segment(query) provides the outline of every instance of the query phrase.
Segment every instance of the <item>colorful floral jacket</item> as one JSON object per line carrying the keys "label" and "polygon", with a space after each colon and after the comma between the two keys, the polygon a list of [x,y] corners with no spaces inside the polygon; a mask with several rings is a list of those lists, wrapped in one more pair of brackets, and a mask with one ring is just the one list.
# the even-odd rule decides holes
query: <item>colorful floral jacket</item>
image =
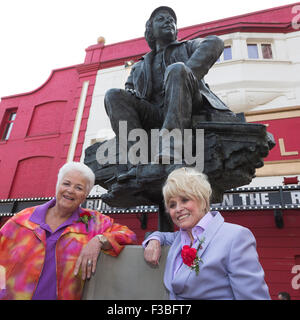
{"label": "colorful floral jacket", "polygon": [[[22,300],[31,299],[37,285],[44,263],[46,243],[46,233],[39,225],[29,221],[29,219],[36,207],[32,207],[23,210],[11,218],[7,222],[0,230],[0,266],[3,278],[3,271],[5,274],[5,289],[0,288],[0,299],[15,299]],[[89,232],[87,232],[85,224],[81,222],[75,222],[64,230],[57,242],[56,247],[57,296],[59,300],[68,300],[81,299],[84,283],[81,277],[81,273],[74,277],[74,270],[77,259],[84,245],[97,234],[102,234],[106,236],[112,247],[112,249],[103,252],[113,256],[117,256],[126,244],[133,244],[136,240],[136,235],[129,229],[125,226],[115,223],[113,219],[100,213],[101,212],[84,209],[93,215],[96,218],[89,221]]]}

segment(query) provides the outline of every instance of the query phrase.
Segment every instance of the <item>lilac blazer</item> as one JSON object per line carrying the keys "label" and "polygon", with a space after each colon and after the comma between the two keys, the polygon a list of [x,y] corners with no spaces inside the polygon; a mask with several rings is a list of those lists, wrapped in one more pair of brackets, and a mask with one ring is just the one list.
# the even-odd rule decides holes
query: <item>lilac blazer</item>
{"label": "lilac blazer", "polygon": [[264,279],[264,272],[259,262],[256,247],[256,241],[250,230],[244,227],[234,224],[224,222],[224,219],[219,212],[211,212],[214,217],[200,238],[205,237],[205,241],[202,245],[202,249],[199,250],[198,255],[203,261],[200,265],[200,271],[198,275],[184,264],[180,267],[173,279],[173,269],[176,257],[181,249],[181,245],[180,232],[171,233],[163,232],[156,232],[151,234],[151,236],[158,236],[162,245],[171,245],[168,253],[164,276],[164,282],[165,286],[169,292],[169,299],[216,299],[228,300],[241,299],[245,300],[252,299],[258,300],[265,299],[270,299],[269,291]]}

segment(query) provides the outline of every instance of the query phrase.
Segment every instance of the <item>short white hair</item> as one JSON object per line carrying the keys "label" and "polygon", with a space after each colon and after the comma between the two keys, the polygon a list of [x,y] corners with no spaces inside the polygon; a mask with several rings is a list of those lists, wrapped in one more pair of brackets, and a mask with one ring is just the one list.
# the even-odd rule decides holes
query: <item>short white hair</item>
{"label": "short white hair", "polygon": [[85,178],[87,182],[86,187],[86,195],[88,195],[92,189],[95,183],[95,175],[93,171],[86,165],[84,163],[76,162],[68,162],[61,167],[58,173],[58,175],[56,187],[56,195],[57,193],[58,187],[64,177],[68,172],[75,171],[79,172]]}

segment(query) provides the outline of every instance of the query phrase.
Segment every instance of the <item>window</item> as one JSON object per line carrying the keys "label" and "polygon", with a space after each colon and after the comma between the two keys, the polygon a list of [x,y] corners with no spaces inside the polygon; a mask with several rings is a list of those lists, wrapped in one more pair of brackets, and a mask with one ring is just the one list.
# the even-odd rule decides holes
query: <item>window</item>
{"label": "window", "polygon": [[269,43],[259,43],[255,44],[247,44],[248,54],[248,58],[251,59],[273,59],[272,45]]}
{"label": "window", "polygon": [[1,141],[5,141],[9,139],[13,126],[14,122],[16,118],[17,109],[9,109],[11,110],[7,110],[4,116],[3,121],[1,128]]}
{"label": "window", "polygon": [[261,44],[262,53],[262,57],[265,59],[272,59],[273,57],[272,49],[271,44]]}
{"label": "window", "polygon": [[222,54],[217,61],[217,62],[221,62],[225,61],[232,60],[232,50],[231,45],[229,45],[224,47],[224,50]]}
{"label": "window", "polygon": [[226,46],[224,49],[223,55],[224,57],[224,61],[228,60],[232,60],[232,51],[231,46]]}
{"label": "window", "polygon": [[259,57],[258,52],[258,48],[257,44],[249,44],[247,45],[248,49],[248,57],[251,59],[258,59]]}

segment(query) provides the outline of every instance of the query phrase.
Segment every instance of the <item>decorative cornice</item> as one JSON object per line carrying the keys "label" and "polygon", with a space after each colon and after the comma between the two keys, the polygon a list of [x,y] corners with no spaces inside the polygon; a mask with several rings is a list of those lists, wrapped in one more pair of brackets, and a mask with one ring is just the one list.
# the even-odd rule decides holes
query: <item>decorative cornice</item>
{"label": "decorative cornice", "polygon": [[93,72],[97,72],[100,68],[100,62],[95,62],[97,63],[86,64],[82,64],[77,66],[76,71],[77,69],[78,74],[82,75],[83,74]]}
{"label": "decorative cornice", "polygon": [[265,121],[281,119],[285,119],[292,118],[300,117],[300,107],[298,106],[293,106],[295,107],[290,107],[280,108],[270,109],[251,111],[250,111],[244,114],[248,122]]}
{"label": "decorative cornice", "polygon": [[226,25],[216,26],[210,26],[202,28],[190,34],[184,36],[179,39],[181,40],[185,40],[208,36],[209,35],[219,35],[228,34],[236,32],[242,32],[273,33],[287,33],[296,31],[292,28],[291,23],[267,23],[261,22],[263,23],[255,22],[237,22],[235,23],[231,23]]}

